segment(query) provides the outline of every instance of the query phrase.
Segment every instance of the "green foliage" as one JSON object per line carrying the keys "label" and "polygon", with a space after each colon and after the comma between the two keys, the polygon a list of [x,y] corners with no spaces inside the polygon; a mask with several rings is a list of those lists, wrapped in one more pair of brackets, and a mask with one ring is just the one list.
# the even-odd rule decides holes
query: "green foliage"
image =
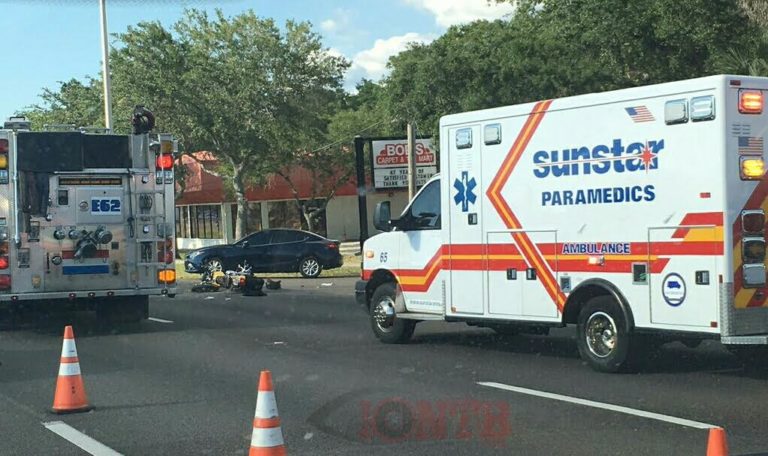
{"label": "green foliage", "polygon": [[753,73],[761,71],[758,25],[730,0],[648,0],[633,2],[622,0],[521,0],[511,20],[490,22],[482,21],[454,27],[430,45],[415,45],[390,60],[391,73],[385,81],[387,105],[390,112],[420,125],[422,129],[436,134],[440,116],[451,113],[690,78],[751,67]]}
{"label": "green foliage", "polygon": [[121,45],[113,51],[112,66],[117,105],[125,107],[144,103],[157,114],[159,130],[172,132],[179,137],[184,151],[209,150],[218,157],[222,165],[218,172],[232,184],[238,203],[237,237],[247,231],[244,193],[246,186],[265,182],[268,175],[296,162],[299,152],[307,150],[325,135],[325,127],[342,92],[341,85],[346,62],[325,52],[318,35],[312,32],[308,23],[286,22],[283,32],[271,19],[261,19],[251,11],[229,19],[219,11],[212,18],[203,12],[191,10],[169,31],[158,22],[141,23],[118,36]]}
{"label": "green foliage", "polygon": [[87,77],[84,81],[74,79],[64,82],[60,82],[58,90],[44,89],[42,94],[43,104],[29,107],[19,112],[19,115],[27,116],[32,123],[32,129],[41,130],[46,126],[61,125],[72,125],[76,127],[99,126],[104,126],[102,89],[99,81]]}

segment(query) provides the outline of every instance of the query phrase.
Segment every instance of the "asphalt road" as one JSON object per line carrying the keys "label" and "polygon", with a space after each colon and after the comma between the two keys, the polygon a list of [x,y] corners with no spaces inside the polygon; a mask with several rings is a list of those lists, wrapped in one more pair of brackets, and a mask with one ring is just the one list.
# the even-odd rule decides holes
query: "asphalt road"
{"label": "asphalt road", "polygon": [[[725,427],[732,455],[768,455],[768,368],[746,369],[713,341],[694,349],[671,343],[636,374],[596,374],[580,361],[570,329],[553,331],[550,336],[499,337],[489,330],[437,323],[420,323],[411,345],[381,345],[371,334],[366,315],[355,306],[352,290],[354,279],[319,279],[315,280],[283,279],[283,289],[259,298],[226,293],[196,294],[184,292],[175,299],[152,299],[151,316],[168,322],[147,321],[136,327],[100,328],[92,314],[27,316],[20,328],[0,330],[0,455],[77,455],[88,454],[41,424],[58,420],[124,455],[246,455],[249,447],[260,370],[272,370],[284,437],[290,455],[443,455],[447,454],[564,455],[705,455],[708,430],[484,386],[477,382],[492,382],[605,403]],[[95,409],[87,413],[60,416],[50,414],[64,325],[73,322],[87,393]]]}

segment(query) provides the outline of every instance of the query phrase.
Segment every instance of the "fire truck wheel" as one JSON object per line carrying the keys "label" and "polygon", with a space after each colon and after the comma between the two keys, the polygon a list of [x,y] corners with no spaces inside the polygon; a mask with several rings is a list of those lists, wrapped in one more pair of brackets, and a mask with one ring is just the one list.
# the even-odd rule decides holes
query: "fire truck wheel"
{"label": "fire truck wheel", "polygon": [[322,266],[318,260],[314,257],[309,256],[302,259],[299,264],[299,271],[303,277],[308,278],[315,278],[319,276],[322,270]]}
{"label": "fire truck wheel", "polygon": [[624,313],[612,297],[606,296],[594,297],[584,305],[579,314],[577,344],[581,357],[595,370],[603,372],[617,372],[626,367],[630,345],[630,338],[626,328]]}
{"label": "fire truck wheel", "polygon": [[381,342],[394,344],[405,343],[409,341],[415,329],[416,321],[397,318],[394,307],[396,294],[396,287],[394,283],[384,283],[376,288],[371,299],[370,320],[373,331],[376,336]]}

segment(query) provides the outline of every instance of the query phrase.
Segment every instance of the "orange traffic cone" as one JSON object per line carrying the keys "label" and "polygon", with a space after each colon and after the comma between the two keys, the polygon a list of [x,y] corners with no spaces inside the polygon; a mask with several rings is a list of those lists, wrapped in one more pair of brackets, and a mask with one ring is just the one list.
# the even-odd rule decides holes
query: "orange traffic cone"
{"label": "orange traffic cone", "polygon": [[64,337],[61,356],[60,366],[52,410],[55,413],[70,413],[86,411],[90,410],[91,408],[88,402],[80,369],[78,357],[73,333],[72,326],[65,326]]}
{"label": "orange traffic cone", "polygon": [[272,381],[271,372],[268,370],[263,370],[260,375],[258,394],[249,456],[286,456],[286,451],[284,444]]}
{"label": "orange traffic cone", "polygon": [[709,433],[707,449],[707,456],[728,456],[728,451],[726,434],[723,428],[717,427],[710,429]]}

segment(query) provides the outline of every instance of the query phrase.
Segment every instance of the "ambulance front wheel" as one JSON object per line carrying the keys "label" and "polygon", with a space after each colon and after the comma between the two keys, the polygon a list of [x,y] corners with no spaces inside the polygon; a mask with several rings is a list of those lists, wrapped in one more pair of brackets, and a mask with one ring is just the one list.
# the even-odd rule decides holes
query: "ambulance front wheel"
{"label": "ambulance front wheel", "polygon": [[626,328],[626,317],[620,307],[611,296],[598,296],[588,301],[580,311],[578,319],[578,335],[577,345],[581,356],[593,369],[603,372],[617,372],[625,368],[628,360],[630,344],[630,337]]}
{"label": "ambulance front wheel", "polygon": [[396,285],[392,283],[384,283],[376,288],[371,299],[370,320],[373,331],[376,336],[381,342],[395,344],[405,343],[409,341],[415,329],[416,320],[405,320],[397,317],[395,309]]}

